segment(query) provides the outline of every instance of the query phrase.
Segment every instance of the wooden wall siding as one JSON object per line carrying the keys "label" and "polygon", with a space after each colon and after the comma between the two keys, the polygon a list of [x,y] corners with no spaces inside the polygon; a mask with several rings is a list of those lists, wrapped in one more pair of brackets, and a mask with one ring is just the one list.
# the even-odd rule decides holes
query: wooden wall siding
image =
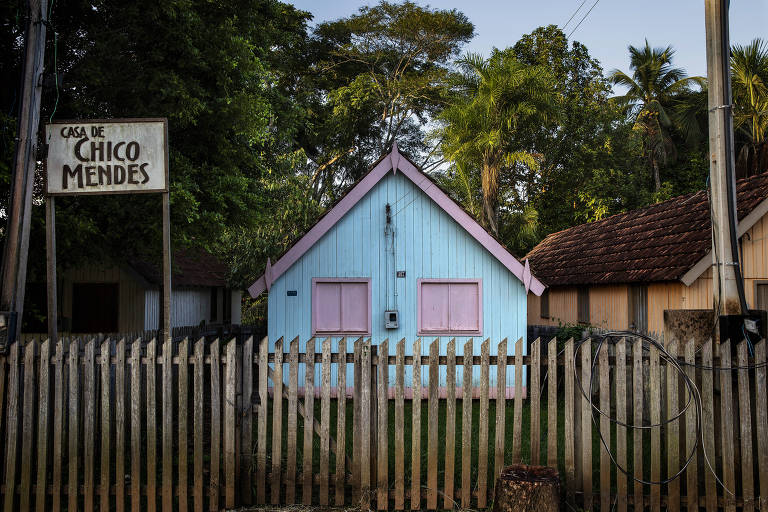
{"label": "wooden wall siding", "polygon": [[555,326],[568,323],[573,324],[577,323],[577,289],[574,287],[557,287],[549,289],[550,310],[550,314],[549,318],[541,318],[540,313],[540,298],[532,294],[528,294],[527,299],[527,314],[528,324],[533,325],[550,325]]}
{"label": "wooden wall siding", "polygon": [[[414,340],[417,332],[417,278],[479,278],[483,280],[483,338],[500,339],[525,337],[526,294],[521,282],[414,184],[400,173],[389,173],[328,232],[288,270],[273,283],[269,292],[269,308],[268,331],[270,340],[299,338],[308,339],[311,335],[311,281],[313,277],[370,277],[372,296],[372,339],[390,339],[389,351],[394,355],[395,340],[403,339]],[[387,253],[384,234],[385,224],[385,206],[391,204],[393,229],[395,233],[395,257]],[[384,312],[387,308],[387,288],[389,288],[389,305],[394,308],[395,282],[397,305],[400,315],[400,329],[384,329]],[[449,336],[441,336],[439,340],[439,353],[445,355]],[[406,278],[394,278],[395,270],[406,270]],[[406,355],[412,355],[412,342],[406,342]],[[513,369],[509,369],[506,382],[514,382]],[[462,345],[468,337],[457,337],[457,344]],[[440,383],[445,384],[445,372],[443,368]],[[422,352],[427,354],[427,343],[422,343]],[[286,296],[289,290],[297,292],[296,296]],[[335,351],[338,338],[333,338],[332,343]],[[336,380],[335,367],[330,378]],[[495,371],[491,371],[491,378],[495,383]],[[354,377],[349,374],[348,386]],[[394,379],[394,369],[389,378]],[[387,275],[388,258],[390,271]]]}
{"label": "wooden wall siding", "polygon": [[590,301],[590,324],[602,328],[606,328],[614,330],[626,330],[628,326],[628,293],[626,285],[611,285],[607,286],[591,286],[589,299]]}
{"label": "wooden wall siding", "polygon": [[[188,288],[173,289],[171,307],[172,305],[171,317],[172,327],[198,325],[204,320],[206,324],[211,323],[211,293],[210,288],[196,287]],[[155,289],[145,290],[145,302],[144,306],[145,316],[144,330],[153,330],[158,329],[158,322],[159,290]],[[212,323],[221,323],[223,316],[223,288],[218,290],[218,306],[217,317]]]}
{"label": "wooden wall siding", "polygon": [[72,269],[62,273],[61,298],[61,317],[72,318],[73,283],[118,283],[119,295],[118,329],[122,332],[135,332],[143,330],[144,320],[144,288],[133,275],[118,267],[102,268],[93,267]]}

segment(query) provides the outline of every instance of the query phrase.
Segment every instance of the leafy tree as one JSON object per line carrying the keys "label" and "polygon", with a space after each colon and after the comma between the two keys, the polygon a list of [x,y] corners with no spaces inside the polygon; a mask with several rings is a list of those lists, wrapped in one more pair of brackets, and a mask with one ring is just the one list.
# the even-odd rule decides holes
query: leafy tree
{"label": "leafy tree", "polygon": [[629,45],[631,75],[616,69],[609,75],[614,85],[625,86],[629,90],[616,100],[626,107],[629,118],[633,121],[635,127],[643,136],[643,152],[652,173],[656,193],[661,190],[660,167],[675,159],[676,149],[670,136],[668,130],[673,124],[671,105],[677,95],[688,92],[693,84],[704,85],[703,77],[687,77],[683,69],[672,67],[672,61],[675,51],[670,45],[665,48],[651,48],[647,40],[644,47],[640,48]]}
{"label": "leafy tree", "polygon": [[768,133],[768,43],[759,38],[744,46],[734,45],[731,54],[731,68],[732,84],[735,107],[734,112],[734,126],[743,140],[737,156],[737,164],[741,175],[751,175],[765,171],[768,167],[768,145],[766,137]]}
{"label": "leafy tree", "polygon": [[307,172],[312,178],[314,198],[334,197],[343,187],[361,176],[372,162],[388,149],[395,139],[404,151],[415,157],[428,153],[422,128],[445,102],[445,82],[450,73],[451,61],[473,34],[473,26],[463,14],[455,10],[433,10],[411,2],[397,3],[383,1],[372,7],[363,7],[353,16],[321,24],[316,28],[305,53],[305,65],[296,80],[296,97],[304,109],[304,122],[296,140],[311,160]]}
{"label": "leafy tree", "polygon": [[[174,244],[202,246],[217,254],[224,254],[223,234],[231,230],[245,230],[271,222],[273,207],[283,199],[262,192],[273,183],[291,182],[294,176],[286,155],[293,155],[292,136],[299,116],[295,104],[275,86],[280,77],[280,63],[306,35],[307,14],[277,0],[236,1],[225,4],[200,0],[172,0],[160,3],[143,0],[133,2],[60,0],[53,4],[47,61],[53,64],[55,47],[57,73],[64,78],[58,91],[49,78],[44,93],[44,118],[62,119],[130,117],[168,117],[169,123],[172,235]],[[59,259],[63,267],[84,259],[99,260],[159,257],[159,197],[138,195],[62,198],[57,203]],[[20,46],[12,54],[2,54],[3,68],[19,59]],[[34,209],[33,230],[42,228],[42,208]],[[39,231],[31,237],[35,245],[44,239]],[[4,84],[3,102],[12,96]],[[31,254],[44,255],[43,249],[32,247]]]}
{"label": "leafy tree", "polygon": [[543,66],[534,66],[521,63],[510,52],[496,50],[488,60],[472,54],[458,61],[462,73],[456,80],[456,97],[438,117],[443,124],[440,134],[443,140],[441,150],[447,159],[460,165],[479,171],[482,191],[482,223],[495,234],[499,235],[499,184],[502,173],[517,166],[538,168],[538,158],[518,141],[520,130],[532,124],[541,123],[555,113],[557,96],[551,89],[551,76]]}

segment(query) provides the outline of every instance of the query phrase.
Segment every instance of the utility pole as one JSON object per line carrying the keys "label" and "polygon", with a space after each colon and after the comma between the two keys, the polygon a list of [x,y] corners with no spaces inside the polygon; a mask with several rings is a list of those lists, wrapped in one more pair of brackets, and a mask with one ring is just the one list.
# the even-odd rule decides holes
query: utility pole
{"label": "utility pole", "polygon": [[729,0],[705,0],[706,47],[707,63],[710,176],[712,222],[713,300],[715,316],[747,314],[740,275],[736,227],[737,219],[734,168],[732,102],[730,79],[730,52],[728,22]]}
{"label": "utility pole", "polygon": [[21,332],[22,318],[25,292],[30,223],[32,206],[32,194],[37,157],[37,144],[44,63],[47,15],[47,0],[29,0],[28,5],[24,63],[18,126],[18,134],[12,178],[6,241],[4,249],[2,272],[0,276],[0,311],[16,312],[15,332],[8,332],[9,338],[18,339]]}

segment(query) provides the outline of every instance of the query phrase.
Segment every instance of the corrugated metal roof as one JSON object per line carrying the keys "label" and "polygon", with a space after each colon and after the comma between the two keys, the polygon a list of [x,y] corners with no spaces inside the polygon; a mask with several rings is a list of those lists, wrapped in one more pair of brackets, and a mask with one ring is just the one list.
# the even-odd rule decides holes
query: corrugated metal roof
{"label": "corrugated metal roof", "polygon": [[[626,213],[614,215],[602,220],[577,226],[549,235],[528,254],[532,271],[546,285],[571,285],[601,283],[624,283],[677,280],[711,250],[711,225],[706,191],[699,191]],[[740,221],[768,196],[768,173],[737,181],[737,202],[738,216]]]}

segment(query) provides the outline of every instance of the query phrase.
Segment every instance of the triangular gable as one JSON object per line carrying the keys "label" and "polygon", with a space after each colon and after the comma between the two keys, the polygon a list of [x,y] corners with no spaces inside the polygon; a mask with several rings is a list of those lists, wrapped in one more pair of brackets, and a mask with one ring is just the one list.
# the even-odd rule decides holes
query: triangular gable
{"label": "triangular gable", "polygon": [[248,289],[251,296],[255,298],[263,292],[297,261],[391,170],[399,171],[408,178],[460,225],[479,243],[524,284],[525,288],[540,296],[546,287],[531,273],[528,264],[524,266],[466,212],[446,194],[425,174],[418,169],[410,160],[402,156],[394,143],[391,153],[387,155],[326,214],[263,275],[258,278]]}

